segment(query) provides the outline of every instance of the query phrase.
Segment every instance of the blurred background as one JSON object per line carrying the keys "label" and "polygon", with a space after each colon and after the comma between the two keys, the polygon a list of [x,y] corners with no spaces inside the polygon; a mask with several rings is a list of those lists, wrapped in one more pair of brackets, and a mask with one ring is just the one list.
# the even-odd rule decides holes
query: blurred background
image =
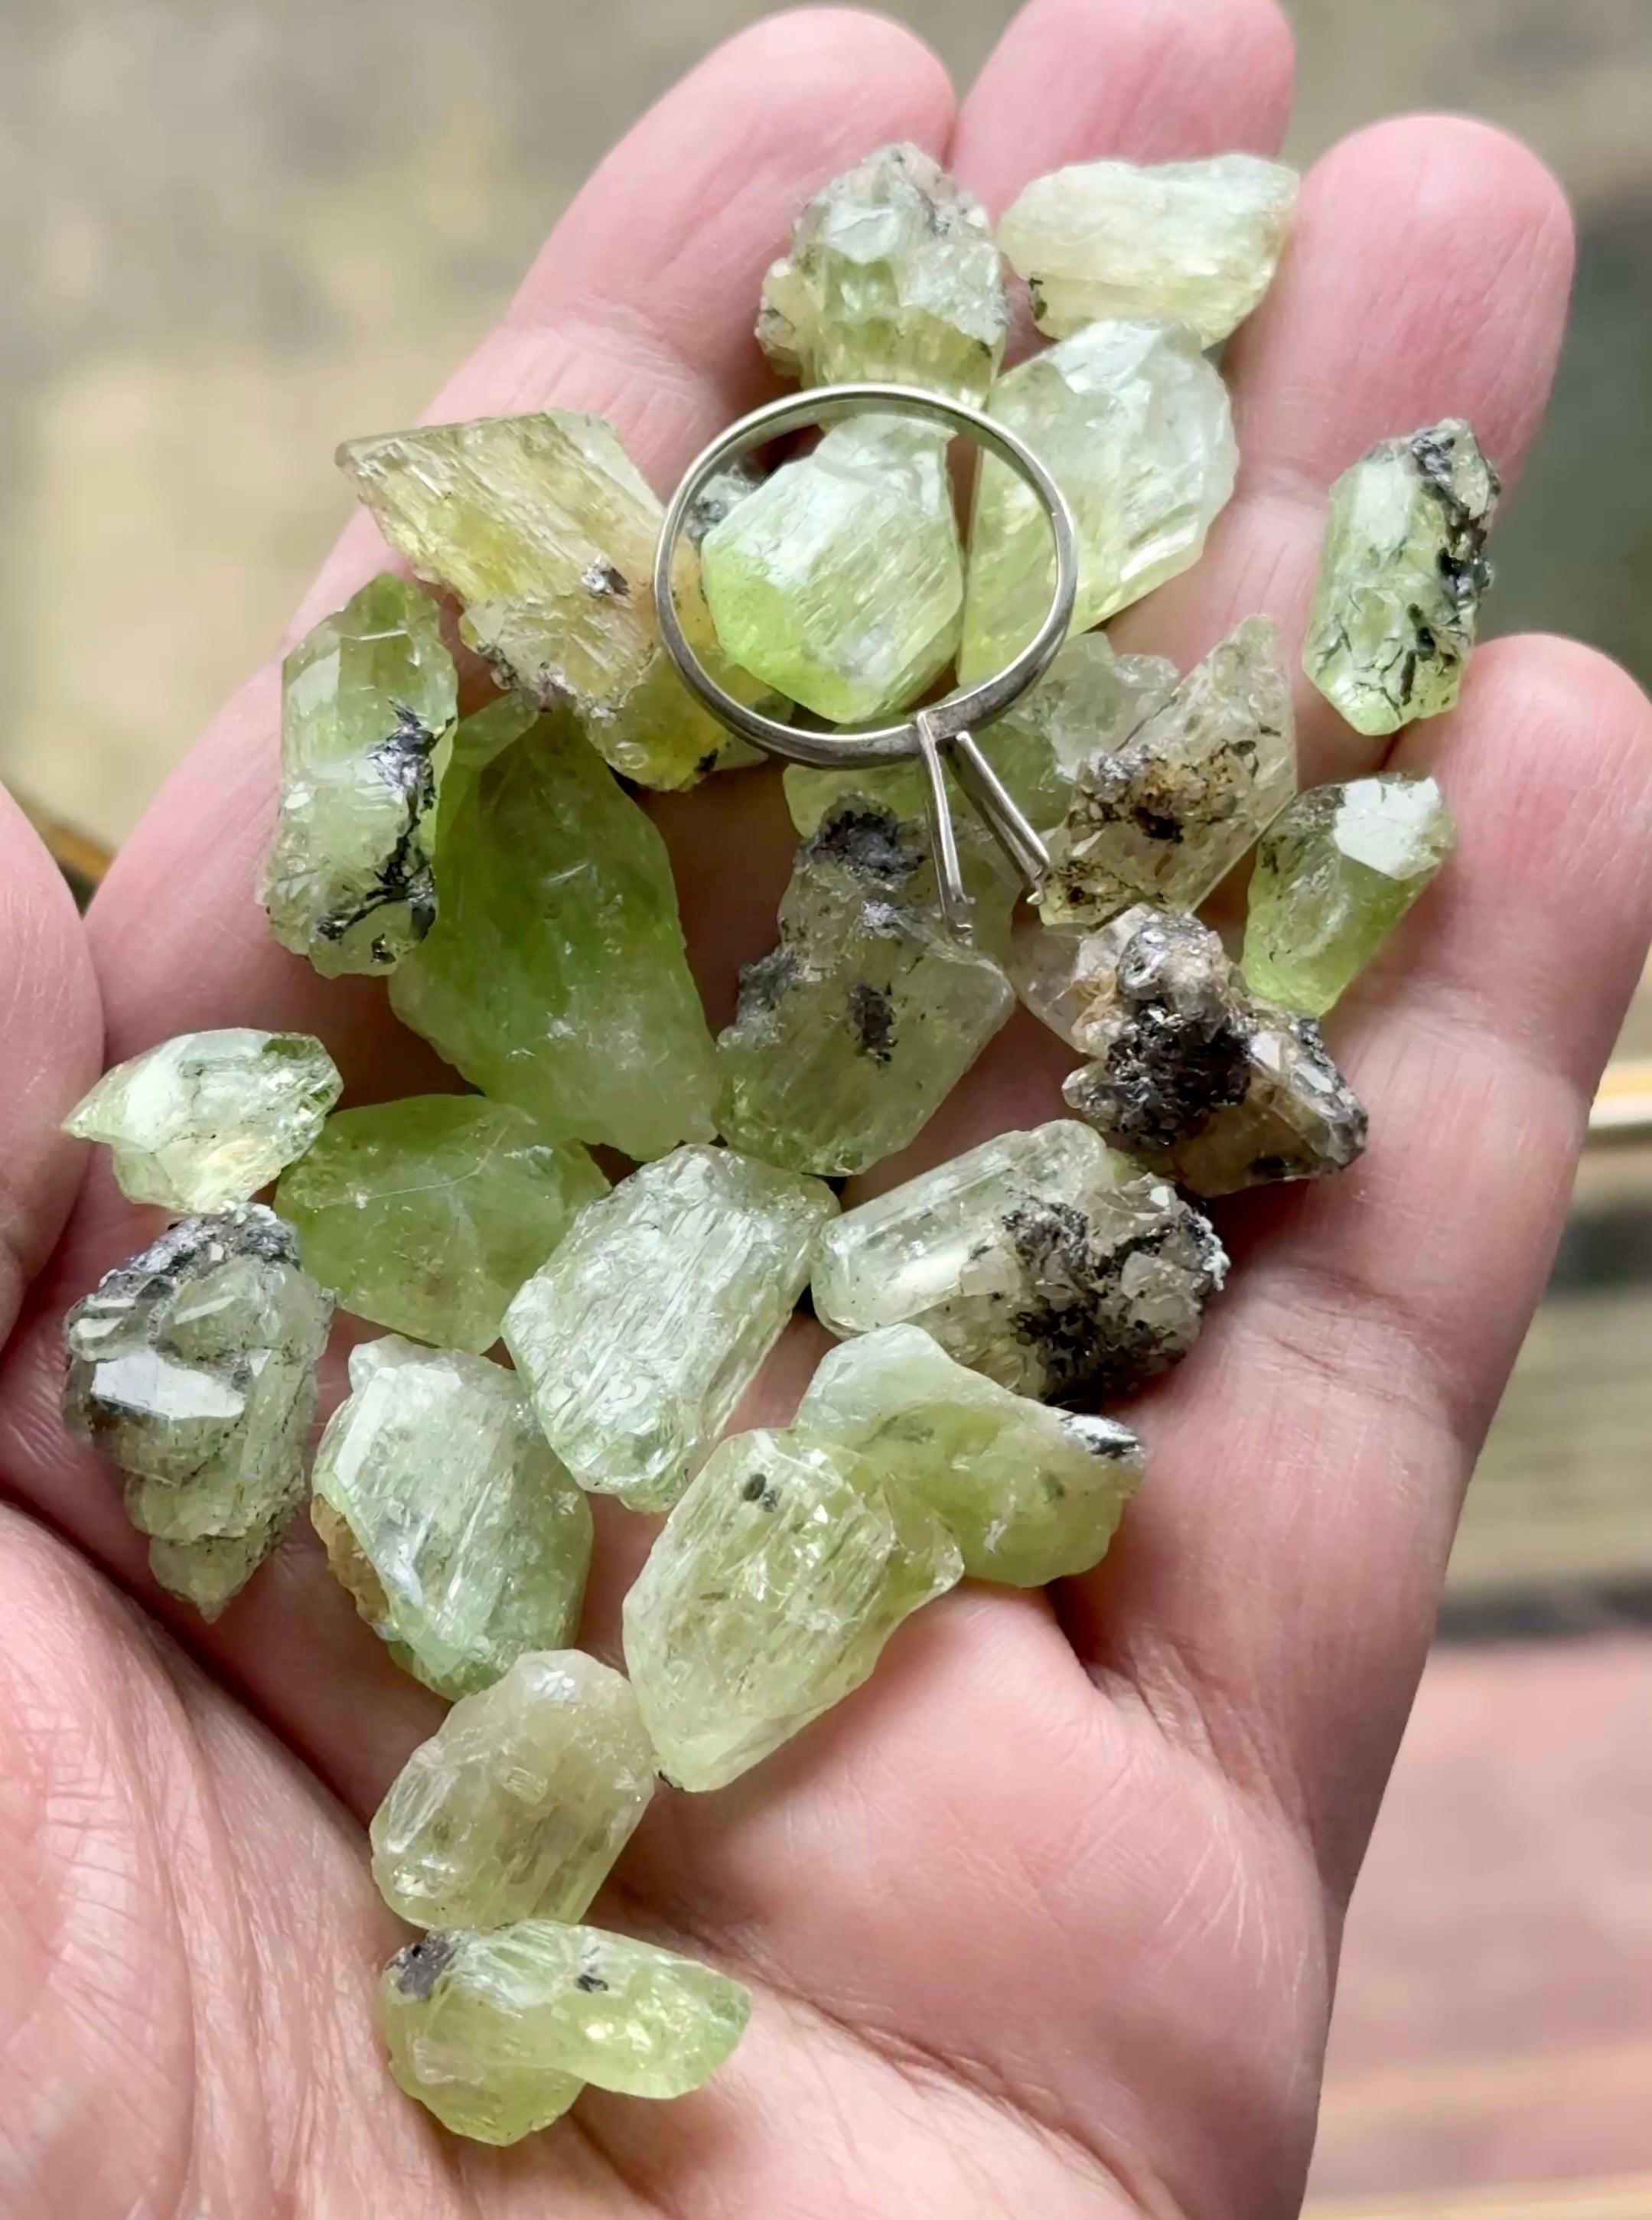
{"label": "blurred background", "polygon": [[[340,437],[411,419],[493,317],[581,177],[642,107],[714,41],[764,10],[730,0],[13,0],[0,11],[0,649],[10,692],[0,770],[86,871],[122,838],[201,724],[271,647],[347,505],[329,456]],[[1437,1645],[1351,1919],[1312,2196],[1327,2212],[1650,2220],[1652,2204],[1652,993],[1631,1017],[1560,1265],[1473,1488]],[[1652,0],[1288,0],[1302,59],[1294,159],[1387,110],[1443,105],[1478,111],[1525,135],[1570,188],[1582,239],[1574,321],[1549,431],[1499,539],[1493,628],[1555,627],[1589,639],[1652,680]],[[1004,26],[1012,0],[907,0],[896,9],[967,78]]]}

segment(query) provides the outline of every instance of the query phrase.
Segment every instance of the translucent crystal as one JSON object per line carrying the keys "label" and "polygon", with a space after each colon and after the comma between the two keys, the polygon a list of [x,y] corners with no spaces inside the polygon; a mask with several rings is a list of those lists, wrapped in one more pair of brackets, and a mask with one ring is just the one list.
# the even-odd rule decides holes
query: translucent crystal
{"label": "translucent crystal", "polygon": [[551,1444],[585,1487],[620,1494],[635,1508],[663,1508],[673,1502],[705,1456],[787,1321],[806,1281],[814,1239],[838,1206],[825,1185],[723,1148],[684,1147],[624,1179],[604,1200],[587,1206],[548,1264],[523,1287],[505,1317],[505,1338]]}
{"label": "translucent crystal", "polygon": [[525,1654],[492,1686],[457,1703],[436,1733],[412,1754],[380,1805],[371,1825],[373,1878],[390,1908],[415,1926],[491,1930],[525,1918],[577,1920],[588,1908],[651,1800],[655,1783],[653,1756],[630,1685],[622,1675],[577,1649]]}
{"label": "translucent crystal", "polygon": [[816,1313],[834,1333],[855,1335],[906,1322],[923,1327],[953,1358],[1019,1394],[1045,1397],[1122,1395],[1183,1356],[1196,1340],[1206,1300],[1222,1285],[1227,1260],[1210,1225],[1161,1180],[1142,1175],[1082,1125],[1065,1120],[1001,1136],[845,1214],[820,1237],[812,1285]]}
{"label": "translucent crystal", "polygon": [[757,1431],[725,1440],[672,1512],[623,1606],[626,1662],[662,1772],[682,1788],[711,1790],[738,1777],[866,1680],[894,1629],[913,1612],[953,1585],[963,1570],[957,1543],[932,1512],[903,1492],[882,1488],[870,1464],[848,1449],[776,1431]]}
{"label": "translucent crystal", "polygon": [[711,1042],[685,954],[669,860],[660,833],[564,717],[551,716],[474,770],[455,760],[444,794],[436,845],[443,916],[415,957],[392,975],[391,1001],[398,1015],[485,1094],[527,1110],[550,1134],[612,1144],[639,1158],[658,1155],[683,1138],[709,1137],[714,1083]]}
{"label": "translucent crystal", "polygon": [[757,336],[776,371],[812,385],[868,380],[914,384],[976,404],[984,399],[1002,354],[1010,321],[1001,261],[981,205],[915,145],[882,147],[811,199],[796,221],[789,253],[772,265],[764,281]]}
{"label": "translucent crystal", "polygon": [[128,1515],[152,1541],[151,1561],[157,1580],[213,1618],[277,1542],[303,1492],[303,1448],[315,1400],[315,1368],[331,1323],[332,1297],[298,1268],[292,1232],[268,1209],[253,1204],[209,1216],[185,1218],[107,1275],[66,1316],[65,1414],[70,1430],[98,1450],[125,1475]]}
{"label": "translucent crystal", "polygon": [[1255,994],[1314,1017],[1330,1009],[1375,954],[1448,858],[1456,844],[1456,825],[1434,780],[1387,772],[1355,782],[1318,787],[1298,795],[1263,837],[1250,884],[1243,969]]}
{"label": "translucent crystal", "polygon": [[[1027,441],[1055,477],[1073,510],[1079,541],[1080,583],[1071,629],[1080,633],[1196,562],[1211,524],[1231,496],[1238,461],[1226,390],[1190,330],[1173,323],[1107,321],[1091,325],[1005,374],[992,389],[990,412]],[[1056,577],[1049,524],[1034,494],[1004,463],[983,455],[976,485],[960,667],[966,677],[983,677],[1007,663],[1030,639],[1048,612]]]}
{"label": "translucent crystal", "polygon": [[66,1133],[109,1145],[116,1182],[128,1199],[182,1212],[211,1212],[247,1200],[314,1143],[343,1083],[321,1044],[311,1036],[235,1028],[179,1035],[112,1069],[74,1108],[62,1126]]}
{"label": "translucent crystal", "polygon": [[1149,166],[1113,159],[1074,165],[1032,181],[1007,211],[999,230],[1003,253],[1030,287],[1034,316],[1041,331],[1060,339],[1104,316],[1150,316],[1177,321],[1193,327],[1206,347],[1225,340],[1256,308],[1273,280],[1296,202],[1300,183],[1294,170],[1244,153]]}
{"label": "translucent crystal", "polygon": [[1205,1197],[1259,1183],[1321,1175],[1346,1167],[1365,1146],[1367,1114],[1326,1053],[1312,1022],[1253,1001],[1217,935],[1194,918],[1140,906],[1094,935],[1066,1000],[1074,1045],[1093,1059],[1066,1082],[1065,1099],[1116,1148]]}
{"label": "translucent crystal", "polygon": [[437,752],[457,714],[457,677],[432,600],[402,578],[387,572],[369,582],[340,612],[320,623],[287,658],[283,669],[280,795],[276,834],[264,867],[260,892],[276,939],[327,976],[386,970],[427,933],[437,910],[425,824],[436,799]]}
{"label": "translucent crystal", "polygon": [[857,1173],[911,1142],[1011,1013],[1014,996],[1001,967],[986,951],[963,944],[936,919],[925,851],[889,811],[866,807],[851,795],[836,803],[799,851],[781,907],[779,945],[742,971],[736,1020],[718,1039],[720,1126],[730,1141],[770,1160],[826,1175]]}
{"label": "translucent crystal", "polygon": [[350,1358],[351,1395],[333,1415],[316,1452],[312,1518],[335,1575],[403,1667],[442,1694],[459,1697],[489,1686],[524,1652],[561,1649],[577,1631],[593,1536],[589,1505],[545,1443],[514,1374],[480,1356],[428,1350],[391,1336],[355,1349]]}
{"label": "translucent crystal", "polygon": [[1378,737],[1454,706],[1476,634],[1480,600],[1493,581],[1484,551],[1501,485],[1468,422],[1452,418],[1406,438],[1381,442],[1337,481],[1330,495],[1325,540],[1304,654],[1304,668],[1313,683],[1357,732]]}
{"label": "translucent crystal", "polygon": [[527,1112],[472,1095],[413,1096],[334,1114],[310,1153],[284,1174],[277,1205],[299,1232],[304,1260],[353,1314],[427,1342],[479,1353],[496,1341],[505,1307],[526,1279],[554,1250],[578,1207],[606,1192],[608,1182],[577,1144],[548,1142]]}
{"label": "translucent crystal", "polygon": [[749,2018],[751,1999],[745,1987],[703,1965],[624,1936],[537,1918],[484,1934],[457,1930],[433,1932],[398,1953],[387,1968],[380,1990],[381,2013],[396,2083],[455,2132],[496,2145],[514,2142],[564,2112],[585,2082],[637,2097],[682,2096],[709,2079],[735,2048]]}
{"label": "translucent crystal", "polygon": [[898,1325],[842,1344],[823,1359],[798,1409],[793,1428],[795,1437],[833,1440],[863,1454],[890,1494],[909,1496],[933,1511],[957,1539],[968,1575],[1021,1587],[1035,1587],[1088,1569],[1102,1557],[1144,1466],[1143,1445],[1128,1428],[1111,1419],[1063,1412],[1013,1392],[953,1362],[926,1331]]}
{"label": "translucent crystal", "polygon": [[1266,618],[1249,618],[1184,679],[1171,699],[1122,745],[1094,751],[1075,767],[1066,818],[1049,841],[1053,870],[1038,899],[1044,921],[1059,926],[1099,923],[1141,899],[1181,909],[1196,906],[1248,851],[1295,791],[1296,759],[1290,683],[1275,627]]}

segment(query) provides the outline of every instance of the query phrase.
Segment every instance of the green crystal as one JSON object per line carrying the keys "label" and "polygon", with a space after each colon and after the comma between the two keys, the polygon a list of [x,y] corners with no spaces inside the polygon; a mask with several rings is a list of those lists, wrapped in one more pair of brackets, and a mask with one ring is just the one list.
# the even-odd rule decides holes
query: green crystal
{"label": "green crystal", "polygon": [[496,1341],[505,1309],[521,1285],[558,1246],[577,1208],[608,1191],[605,1178],[577,1144],[547,1142],[527,1112],[477,1096],[442,1094],[414,1097],[335,1113],[309,1155],[284,1175],[276,1202],[299,1232],[306,1265],[335,1289],[345,1309],[387,1328],[449,1348],[480,1353]]}
{"label": "green crystal", "polygon": [[655,1787],[653,1759],[633,1691],[622,1675],[577,1649],[524,1654],[493,1686],[457,1702],[437,1732],[410,1756],[371,1822],[373,1876],[384,1900],[399,1917],[423,1928],[496,1929],[521,1919],[577,1920],[588,1908],[647,1806]]}
{"label": "green crystal", "polygon": [[701,550],[705,594],[722,648],[735,662],[826,720],[852,725],[904,708],[926,690],[955,655],[963,594],[963,564],[943,434],[892,418],[867,416],[830,429],[811,453],[784,465],[708,533]]}
{"label": "green crystal", "polygon": [[1144,166],[1114,159],[1071,166],[1030,183],[1006,213],[999,233],[1003,253],[1031,290],[1034,317],[1042,332],[1063,339],[1102,316],[1152,316],[1190,325],[1206,347],[1223,341],[1256,307],[1273,280],[1298,196],[1299,178],[1291,168],[1236,152],[1205,159]]}
{"label": "green crystal", "polygon": [[514,1374],[480,1356],[427,1350],[390,1336],[355,1349],[350,1358],[351,1395],[333,1415],[315,1455],[312,1519],[327,1548],[333,1571],[404,1668],[442,1694],[458,1698],[488,1687],[526,1652],[563,1648],[577,1631],[593,1537],[589,1506],[544,1441]]}
{"label": "green crystal", "polygon": [[865,1456],[890,1494],[910,1497],[935,1512],[959,1543],[965,1575],[1013,1586],[1037,1587],[1088,1570],[1103,1556],[1143,1468],[1143,1446],[1130,1429],[1110,1419],[1063,1412],[1013,1393],[953,1362],[926,1331],[899,1325],[843,1344],[824,1358],[795,1414],[795,1435],[838,1442]]}
{"label": "green crystal", "polygon": [[186,1213],[212,1212],[246,1200],[313,1144],[342,1088],[340,1076],[323,1046],[311,1036],[235,1028],[178,1035],[109,1070],[63,1121],[65,1132],[110,1146],[115,1180],[128,1200]]}
{"label": "green crystal", "polygon": [[[1072,508],[1078,537],[1079,587],[1071,629],[1081,633],[1196,562],[1211,524],[1231,496],[1238,458],[1225,387],[1186,327],[1159,322],[1107,321],[1094,323],[1005,374],[991,390],[990,413],[1026,440],[1053,475]],[[1055,561],[1049,523],[1032,490],[1001,461],[983,455],[977,477],[960,668],[966,678],[982,677],[1002,667],[1026,644],[1048,613],[1054,589]]]}
{"label": "green crystal", "polygon": [[185,1218],[111,1271],[66,1316],[65,1415],[70,1431],[93,1445],[125,1475],[127,1509],[134,1526],[152,1538],[151,1565],[160,1583],[214,1618],[277,1543],[302,1496],[304,1445],[315,1400],[315,1370],[330,1325],[332,1297],[298,1268],[292,1232],[269,1210],[252,1204],[208,1216]]}
{"label": "green crystal", "polygon": [[665,1777],[688,1790],[711,1790],[738,1777],[868,1679],[889,1635],[910,1613],[953,1585],[963,1570],[957,1543],[923,1504],[881,1486],[870,1463],[847,1449],[776,1431],[757,1431],[725,1440],[673,1511],[623,1606],[625,1655],[646,1728]]}
{"label": "green crystal", "polygon": [[1263,838],[1250,883],[1243,969],[1256,995],[1315,1017],[1329,1010],[1374,956],[1450,855],[1456,841],[1454,821],[1434,780],[1388,772],[1358,781],[1317,787],[1297,796]]}
{"label": "green crystal", "polygon": [[1090,754],[1075,767],[1066,819],[1049,839],[1052,872],[1038,900],[1045,922],[1058,926],[1097,924],[1140,900],[1178,908],[1194,907],[1242,859],[1295,791],[1296,760],[1290,683],[1275,625],[1253,616],[1190,673],[1169,702],[1124,744]]}
{"label": "green crystal", "polygon": [[820,1319],[840,1336],[906,1323],[923,1327],[954,1359],[1019,1393],[1034,1397],[1124,1395],[1183,1356],[1197,1339],[1206,1302],[1222,1284],[1227,1260],[1210,1225],[1162,1180],[1143,1175],[1083,1125],[1064,1119],[994,1139],[848,1213],[825,1230],[817,1250],[812,1293]]}
{"label": "green crystal", "polygon": [[714,1078],[711,1041],[686,958],[670,864],[661,835],[564,717],[551,716],[472,772],[454,763],[443,798],[436,847],[443,915],[416,957],[391,977],[391,1001],[398,1015],[485,1094],[527,1110],[551,1135],[609,1144],[638,1158],[658,1155],[682,1139],[709,1137]]}
{"label": "green crystal", "polygon": [[584,1487],[619,1494],[635,1508],[666,1508],[706,1456],[786,1323],[806,1282],[814,1238],[838,1207],[825,1185],[723,1148],[684,1147],[624,1179],[606,1199],[586,1207],[548,1264],[524,1286],[505,1317],[505,1338],[548,1439]]}
{"label": "green crystal", "polygon": [[1405,438],[1381,442],[1337,481],[1331,491],[1324,551],[1303,658],[1307,677],[1356,731],[1373,737],[1390,734],[1414,719],[1437,714],[1455,705],[1476,634],[1480,600],[1493,581],[1484,547],[1500,493],[1500,481],[1465,421],[1451,419]]}
{"label": "green crystal", "polygon": [[671,1952],[596,1929],[534,1918],[484,1935],[457,1930],[433,1932],[399,1952],[388,1967],[380,1990],[381,2011],[395,2080],[453,2131],[492,2144],[513,2143],[565,2112],[585,2082],[633,2096],[662,2098],[683,2095],[706,2081],[732,2054],[750,2017],[751,1995],[739,1983]]}
{"label": "green crystal", "polygon": [[427,595],[388,572],[369,582],[340,612],[320,623],[287,658],[283,667],[280,795],[276,834],[263,870],[260,892],[276,939],[327,976],[388,970],[429,931],[437,910],[425,832],[437,789],[437,754],[458,714],[455,665],[441,639],[438,611]]}
{"label": "green crystal", "polygon": [[908,384],[978,405],[984,400],[1002,354],[1010,321],[1001,260],[982,208],[920,148],[900,143],[882,148],[826,186],[807,203],[795,222],[789,253],[772,265],[764,280],[757,337],[776,371],[809,384],[870,381]]}

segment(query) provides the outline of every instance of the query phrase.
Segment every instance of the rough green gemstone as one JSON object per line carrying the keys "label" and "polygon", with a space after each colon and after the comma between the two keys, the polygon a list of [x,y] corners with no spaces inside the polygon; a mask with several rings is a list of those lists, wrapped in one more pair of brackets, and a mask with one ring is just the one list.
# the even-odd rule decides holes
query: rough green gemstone
{"label": "rough green gemstone", "polygon": [[311,1036],[235,1028],[179,1035],[110,1069],[63,1121],[65,1133],[109,1145],[115,1180],[128,1200],[188,1213],[212,1212],[246,1200],[313,1144],[342,1088],[340,1076],[323,1046]]}
{"label": "rough green gemstone", "polygon": [[1188,675],[1169,701],[1121,745],[1096,751],[1075,766],[1066,818],[1049,838],[1052,870],[1038,901],[1044,921],[1060,926],[1097,924],[1143,899],[1176,909],[1194,907],[1241,860],[1295,792],[1296,756],[1290,683],[1276,628],[1269,620],[1253,616]]}
{"label": "rough green gemstone", "polygon": [[315,1369],[329,1327],[333,1298],[298,1268],[293,1233],[270,1210],[251,1204],[209,1216],[185,1218],[106,1275],[66,1316],[65,1414],[69,1430],[99,1450],[125,1475],[128,1515],[152,1541],[151,1562],[158,1581],[214,1618],[277,1542],[302,1495],[304,1444],[315,1400]]}
{"label": "rough green gemstone", "polygon": [[357,1348],[350,1357],[351,1394],[333,1415],[316,1453],[311,1518],[326,1546],[333,1571],[403,1667],[440,1693],[458,1698],[489,1686],[524,1652],[562,1649],[577,1632],[593,1536],[589,1505],[545,1443],[514,1374],[480,1356],[428,1350],[390,1336]]}
{"label": "rough green gemstone", "polygon": [[505,1317],[505,1338],[548,1439],[583,1487],[619,1494],[634,1508],[664,1508],[674,1502],[706,1456],[788,1320],[806,1281],[814,1238],[838,1206],[825,1185],[726,1149],[691,1146],[641,1169],[581,1213],[555,1256],[523,1288]]}
{"label": "rough green gemstone", "polygon": [[457,716],[457,677],[432,600],[404,579],[387,572],[369,582],[340,612],[320,623],[287,658],[283,669],[280,793],[275,837],[263,869],[259,892],[276,939],[327,976],[388,970],[427,932],[437,912],[426,826],[436,799],[439,749]]}
{"label": "rough green gemstone", "polygon": [[818,1369],[793,1421],[796,1437],[836,1441],[863,1455],[891,1495],[906,1495],[933,1510],[959,1543],[965,1575],[1013,1586],[1036,1587],[1087,1570],[1101,1559],[1144,1467],[1142,1444],[1128,1428],[1111,1419],[1063,1412],[1012,1392],[954,1362],[925,1331],[898,1325],[850,1341],[830,1351]]}
{"label": "rough green gemstone", "polygon": [[867,416],[830,429],[809,454],[785,464],[708,533],[701,548],[705,594],[722,648],[736,663],[826,720],[852,725],[905,707],[924,692],[951,661],[957,645],[964,577],[944,434],[893,418]]}
{"label": "rough green gemstone", "polygon": [[[1163,322],[1105,321],[1091,325],[1005,374],[992,389],[989,412],[1025,440],[1056,477],[1072,508],[1078,535],[1080,583],[1071,629],[1081,633],[1196,562],[1212,522],[1231,497],[1238,461],[1226,389],[1187,327]],[[1049,524],[1033,493],[1006,465],[983,455],[976,483],[960,668],[966,678],[982,677],[1003,666],[1027,643],[1049,611],[1056,576]]]}
{"label": "rough green gemstone", "polygon": [[521,1919],[577,1920],[588,1908],[647,1806],[655,1786],[653,1755],[628,1681],[582,1650],[565,1649],[524,1654],[493,1686],[457,1702],[439,1730],[412,1754],[371,1823],[373,1877],[385,1901],[398,1916],[420,1927],[492,1930]]}
{"label": "rough green gemstone", "polygon": [[710,1137],[714,1079],[711,1040],[686,958],[669,858],[658,828],[620,787],[567,717],[550,715],[473,771],[455,761],[442,801],[436,847],[443,916],[416,956],[391,977],[391,1001],[398,1015],[485,1094],[527,1110],[551,1135],[609,1144],[638,1158],[656,1156],[682,1139]]}
{"label": "rough green gemstone", "polygon": [[345,1309],[389,1329],[446,1347],[479,1353],[496,1341],[506,1306],[526,1279],[555,1250],[577,1208],[606,1192],[608,1182],[580,1145],[547,1141],[527,1112],[469,1095],[426,1095],[334,1113],[310,1152],[284,1175],[277,1205],[299,1232],[306,1265],[335,1290]]}
{"label": "rough green gemstone", "polygon": [[914,384],[976,404],[984,399],[1002,355],[1010,321],[1001,259],[980,204],[915,145],[886,146],[826,186],[807,203],[795,222],[789,253],[771,266],[764,281],[757,336],[776,371],[810,385],[868,380]]}
{"label": "rough green gemstone", "polygon": [[1299,177],[1287,166],[1236,152],[1205,159],[1147,165],[1112,159],[1070,166],[1032,182],[1007,211],[999,231],[1003,253],[1030,288],[1035,320],[1042,332],[1063,339],[1102,316],[1152,316],[1183,322],[1209,347],[1225,339],[1256,308],[1273,280],[1298,196]]}
{"label": "rough green gemstone", "polygon": [[865,1681],[891,1633],[910,1613],[955,1584],[963,1570],[957,1543],[932,1512],[905,1494],[882,1487],[871,1465],[849,1449],[776,1431],[732,1436],[720,1445],[669,1518],[623,1607],[625,1654],[645,1723],[665,1777],[687,1790],[710,1790],[735,1779]]}
{"label": "rough green gemstone", "polygon": [[1076,1120],[1059,1120],[1027,1132],[1007,1132],[846,1213],[824,1232],[817,1250],[812,1288],[816,1314],[836,1334],[859,1334],[903,1323],[921,1326],[957,1361],[1019,1393],[1036,1397],[1123,1396],[1184,1356],[1197,1338],[1206,1303],[1224,1281],[1227,1259],[1211,1226],[1163,1181],[1144,1175]]}
{"label": "rough green gemstone", "polygon": [[1391,733],[1414,719],[1437,714],[1456,704],[1477,629],[1480,601],[1493,580],[1484,546],[1502,489],[1468,422],[1452,418],[1405,438],[1381,442],[1337,481],[1330,496],[1325,539],[1304,653],[1304,669],[1314,684],[1356,730],[1373,737]]}
{"label": "rough green gemstone", "polygon": [[776,950],[743,970],[736,1020],[718,1038],[720,1124],[729,1141],[769,1160],[823,1174],[846,1175],[863,1170],[913,1140],[1011,1013],[1014,994],[994,957],[955,939],[931,908],[932,882],[924,848],[892,814],[849,796],[838,802],[800,848],[779,916],[781,939]]}
{"label": "rough green gemstone", "polygon": [[433,1932],[398,1953],[386,1970],[379,1996],[393,2078],[453,2131],[486,2142],[508,2144],[561,2116],[586,2082],[627,2095],[660,2098],[684,2095],[707,2080],[732,2054],[750,2017],[751,1995],[739,1983],[671,1952],[596,1929],[535,1918],[485,1934],[454,1930]]}
{"label": "rough green gemstone", "polygon": [[1315,1017],[1329,1010],[1368,963],[1456,847],[1456,825],[1434,779],[1388,772],[1351,783],[1320,786],[1298,795],[1262,839],[1250,884],[1243,970],[1256,995]]}

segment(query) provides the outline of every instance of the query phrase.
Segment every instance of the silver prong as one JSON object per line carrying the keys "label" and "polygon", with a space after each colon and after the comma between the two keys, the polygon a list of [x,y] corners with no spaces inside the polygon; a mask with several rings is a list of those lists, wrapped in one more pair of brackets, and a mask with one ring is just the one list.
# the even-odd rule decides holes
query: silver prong
{"label": "silver prong", "polygon": [[961,939],[969,940],[973,934],[972,903],[963,880],[950,800],[938,739],[926,712],[920,711],[913,720],[918,754],[925,773],[927,793],[927,816],[940,913],[950,930]]}
{"label": "silver prong", "polygon": [[1050,857],[1042,838],[1032,826],[982,754],[973,736],[967,730],[955,734],[949,745],[957,777],[981,818],[1021,876],[1029,894],[1038,894],[1050,870]]}

